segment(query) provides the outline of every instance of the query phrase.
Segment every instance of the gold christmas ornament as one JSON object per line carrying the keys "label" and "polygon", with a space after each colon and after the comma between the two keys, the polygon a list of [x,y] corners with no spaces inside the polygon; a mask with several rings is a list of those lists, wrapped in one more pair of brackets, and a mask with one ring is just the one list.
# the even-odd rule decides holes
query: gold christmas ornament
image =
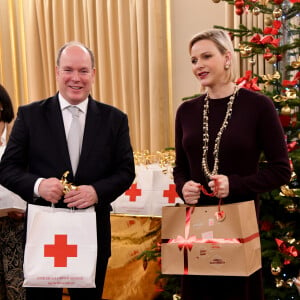
{"label": "gold christmas ornament", "polygon": [[273,74],[273,78],[279,80],[280,78],[281,77],[279,72],[277,71]]}
{"label": "gold christmas ornament", "polygon": [[281,192],[282,196],[290,197],[294,197],[296,196],[295,192],[291,189],[290,189],[288,185],[284,185],[280,187]]}
{"label": "gold christmas ornament", "polygon": [[269,16],[265,18],[264,21],[265,25],[267,26],[271,26],[273,22],[273,19]]}
{"label": "gold christmas ornament", "polygon": [[284,115],[290,115],[291,113],[291,109],[287,103],[286,105],[281,108],[281,114]]}
{"label": "gold christmas ornament", "polygon": [[256,59],[254,58],[250,59],[249,60],[249,64],[251,65],[255,65],[256,63]]}
{"label": "gold christmas ornament", "polygon": [[293,279],[289,278],[291,279],[287,279],[286,281],[286,285],[289,289],[290,288],[292,287],[294,283]]}
{"label": "gold christmas ornament", "polygon": [[267,5],[269,2],[269,0],[259,0],[259,3],[262,5]]}
{"label": "gold christmas ornament", "polygon": [[240,48],[240,52],[242,57],[247,57],[252,54],[252,47],[248,45],[240,45],[239,48]]}
{"label": "gold christmas ornament", "polygon": [[272,275],[277,276],[281,273],[281,267],[280,266],[276,266],[275,268],[275,266],[271,266],[271,271]]}
{"label": "gold christmas ornament", "polygon": [[273,95],[273,100],[276,102],[283,102],[287,101],[287,97],[280,95],[275,95],[274,97]]}
{"label": "gold christmas ornament", "polygon": [[287,98],[290,99],[296,99],[297,97],[297,91],[294,89],[287,89],[285,92]]}
{"label": "gold christmas ornament", "polygon": [[279,72],[277,70],[272,76],[271,74],[263,75],[261,76],[264,81],[268,81],[275,80],[273,79],[279,80],[280,78],[281,77]]}
{"label": "gold christmas ornament", "polygon": [[284,286],[284,280],[276,278],[276,282],[275,280],[276,284],[276,288],[280,288]]}
{"label": "gold christmas ornament", "polygon": [[300,67],[300,55],[297,60],[298,61],[295,61],[291,62],[291,64],[292,68],[296,68],[295,69]]}
{"label": "gold christmas ornament", "polygon": [[290,213],[296,212],[297,208],[297,204],[293,203],[291,203],[287,205],[286,204],[285,208],[288,212],[292,212]]}
{"label": "gold christmas ornament", "polygon": [[291,245],[295,243],[296,241],[296,239],[294,238],[287,238],[286,241]]}
{"label": "gold christmas ornament", "polygon": [[[279,72],[277,70],[273,75],[271,74],[265,74],[261,75],[262,80],[264,81],[264,85],[267,86],[274,80],[279,80],[281,76]],[[275,95],[273,98],[274,101],[276,102],[280,102],[284,100],[284,101],[287,99],[282,99],[282,96],[280,95]]]}
{"label": "gold christmas ornament", "polygon": [[278,8],[275,8],[273,11],[273,17],[276,18],[280,18],[282,15],[282,9]]}
{"label": "gold christmas ornament", "polygon": [[259,7],[254,7],[252,10],[253,15],[257,16],[258,14],[259,16],[260,11],[261,11]]}
{"label": "gold christmas ornament", "polygon": [[276,55],[274,55],[269,59],[267,61],[268,63],[273,64],[277,62],[277,58]]}

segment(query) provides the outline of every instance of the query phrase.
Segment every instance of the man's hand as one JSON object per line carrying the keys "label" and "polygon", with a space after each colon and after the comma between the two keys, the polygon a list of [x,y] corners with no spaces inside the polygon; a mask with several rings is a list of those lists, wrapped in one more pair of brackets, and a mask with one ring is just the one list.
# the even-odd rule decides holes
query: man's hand
{"label": "man's hand", "polygon": [[50,202],[55,204],[56,203],[62,198],[63,194],[63,186],[59,179],[55,178],[49,178],[47,179],[43,179],[40,184],[38,190],[41,197]]}
{"label": "man's hand", "polygon": [[97,203],[98,201],[98,197],[95,190],[92,186],[88,185],[81,185],[80,187],[79,185],[77,190],[72,190],[66,194],[64,198],[64,202],[67,203],[68,208],[74,207],[83,209],[91,206]]}

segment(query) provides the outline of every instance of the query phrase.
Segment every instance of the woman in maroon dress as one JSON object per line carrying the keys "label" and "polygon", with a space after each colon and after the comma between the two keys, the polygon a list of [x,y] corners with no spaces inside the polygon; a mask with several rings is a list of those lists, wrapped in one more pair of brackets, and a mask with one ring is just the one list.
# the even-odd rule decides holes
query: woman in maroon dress
{"label": "woman in maroon dress", "polygon": [[[235,78],[235,67],[233,46],[228,34],[221,30],[213,29],[197,34],[191,41],[189,47],[193,73],[199,81],[204,94],[194,99],[183,102],[177,110],[175,130],[176,163],[174,169],[174,178],[178,194],[186,203],[199,206],[217,204],[221,197],[224,203],[231,203],[250,200],[255,200],[257,215],[259,215],[258,198],[259,193],[270,191],[289,182],[291,174],[284,134],[273,102],[264,95],[242,88],[237,87],[234,82]],[[186,275],[182,276],[182,300],[263,300],[263,290],[261,269],[248,277],[212,276],[202,276]],[[200,191],[199,185],[204,186],[207,191],[215,193],[215,197],[209,197]],[[259,160],[263,152],[267,161],[263,169],[259,167]]]}

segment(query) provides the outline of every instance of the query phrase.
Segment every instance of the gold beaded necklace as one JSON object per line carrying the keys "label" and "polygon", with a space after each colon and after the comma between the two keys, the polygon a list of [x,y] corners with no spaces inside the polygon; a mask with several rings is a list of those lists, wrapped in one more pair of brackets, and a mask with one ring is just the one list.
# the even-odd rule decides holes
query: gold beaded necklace
{"label": "gold beaded necklace", "polygon": [[219,152],[220,142],[222,135],[228,124],[228,120],[229,120],[232,114],[232,107],[238,90],[238,86],[235,86],[233,94],[231,95],[227,104],[227,109],[224,120],[215,140],[213,155],[214,157],[214,164],[212,172],[209,169],[207,158],[209,139],[208,123],[209,101],[209,96],[207,92],[206,96],[204,100],[203,119],[203,145],[202,166],[205,174],[209,179],[211,175],[215,175],[218,173],[219,161]]}

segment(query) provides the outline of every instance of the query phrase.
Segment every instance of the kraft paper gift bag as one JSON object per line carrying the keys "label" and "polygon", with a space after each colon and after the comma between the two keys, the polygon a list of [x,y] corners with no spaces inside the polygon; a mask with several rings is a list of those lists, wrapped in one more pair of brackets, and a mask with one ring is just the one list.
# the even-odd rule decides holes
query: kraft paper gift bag
{"label": "kraft paper gift bag", "polygon": [[[203,275],[248,276],[261,268],[261,251],[259,234],[254,201],[247,201],[238,203],[221,205],[221,207],[215,206],[195,207],[191,206],[171,207],[163,207],[162,222],[162,274],[169,274]],[[216,215],[220,208],[224,213],[222,220],[217,220]]]}
{"label": "kraft paper gift bag", "polygon": [[77,210],[49,207],[51,206],[41,206],[29,204],[28,209],[27,232],[24,259],[24,287],[54,287],[77,288],[90,288],[95,287],[95,277],[97,254],[97,246],[96,215],[93,207],[87,209]]}

